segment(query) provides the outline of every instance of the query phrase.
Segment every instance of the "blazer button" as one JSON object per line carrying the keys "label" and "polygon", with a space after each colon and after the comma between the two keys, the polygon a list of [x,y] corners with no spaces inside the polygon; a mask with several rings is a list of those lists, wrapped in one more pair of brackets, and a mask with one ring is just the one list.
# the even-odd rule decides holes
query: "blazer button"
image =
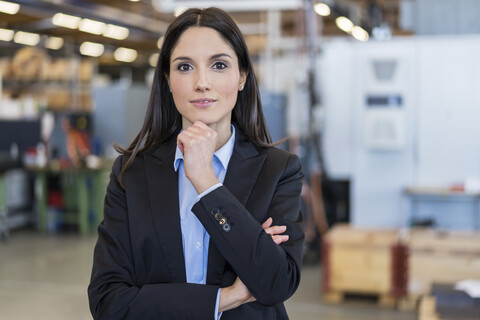
{"label": "blazer button", "polygon": [[215,216],[217,213],[220,213],[220,210],[217,208],[213,208],[210,212],[211,214]]}
{"label": "blazer button", "polygon": [[225,219],[223,215],[219,212],[220,213],[216,213],[214,217],[217,221],[222,221],[220,220]]}
{"label": "blazer button", "polygon": [[219,220],[219,224],[221,225],[225,225],[227,221],[226,218],[222,218]]}
{"label": "blazer button", "polygon": [[222,227],[225,232],[229,232],[231,229],[230,225],[228,223],[224,223]]}

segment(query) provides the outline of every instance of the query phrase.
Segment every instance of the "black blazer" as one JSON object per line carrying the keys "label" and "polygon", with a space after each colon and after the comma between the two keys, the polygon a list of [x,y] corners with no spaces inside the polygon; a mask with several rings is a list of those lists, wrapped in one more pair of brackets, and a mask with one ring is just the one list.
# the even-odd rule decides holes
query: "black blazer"
{"label": "black blazer", "polygon": [[[152,152],[138,155],[124,176],[125,190],[121,188],[118,178],[122,167],[128,158],[119,156],[114,163],[105,201],[104,220],[98,228],[98,240],[95,248],[92,274],[88,292],[91,311],[95,319],[213,319],[218,288],[232,285],[238,275],[257,300],[223,313],[221,320],[288,319],[283,303],[299,286],[304,235],[302,216],[300,210],[300,195],[303,175],[298,157],[279,149],[258,147],[251,142],[237,129],[235,147],[226,174],[224,185],[203,197],[192,209],[210,235],[207,277],[207,285],[185,283],[186,279],[180,222],[178,194],[178,177],[173,165],[177,137],[171,138]],[[277,246],[270,236],[263,231],[261,225],[268,217],[272,217],[275,225],[286,225],[289,241]],[[230,228],[224,228],[214,216],[217,211],[225,217]]]}

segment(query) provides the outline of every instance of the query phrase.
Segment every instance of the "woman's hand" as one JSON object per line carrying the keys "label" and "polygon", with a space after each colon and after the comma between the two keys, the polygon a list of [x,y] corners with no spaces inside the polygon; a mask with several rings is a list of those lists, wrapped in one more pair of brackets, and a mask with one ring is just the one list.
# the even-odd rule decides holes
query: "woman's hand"
{"label": "woman's hand", "polygon": [[200,121],[196,121],[195,123],[180,133],[177,138],[177,144],[184,156],[184,167],[186,176],[195,188],[198,194],[203,192],[212,186],[219,182],[214,173],[212,166],[212,160],[217,141],[217,133],[212,129]]}
{"label": "woman's hand", "polygon": [[288,235],[281,235],[281,233],[283,233],[287,230],[286,226],[271,226],[273,222],[273,220],[270,216],[262,225],[262,227],[266,233],[271,235],[274,242],[278,245],[284,242],[288,241],[289,237]]}

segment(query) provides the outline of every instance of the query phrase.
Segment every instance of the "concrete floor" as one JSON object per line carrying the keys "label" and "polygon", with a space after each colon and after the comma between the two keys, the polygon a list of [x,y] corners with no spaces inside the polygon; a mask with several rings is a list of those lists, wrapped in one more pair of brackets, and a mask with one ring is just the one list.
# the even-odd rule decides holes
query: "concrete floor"
{"label": "concrete floor", "polygon": [[[95,236],[81,237],[73,234],[69,235],[56,235],[44,236],[32,231],[18,230],[13,232],[8,243],[0,243],[0,319],[17,320],[28,320],[32,319],[43,320],[82,320],[91,319],[86,292],[90,274],[93,248],[96,240]],[[347,320],[415,320],[415,314],[411,312],[401,312],[389,309],[378,308],[373,301],[348,301],[338,305],[324,304],[321,299],[320,284],[320,272],[318,266],[304,266],[302,282],[296,294],[286,303],[288,312],[291,320],[316,320],[320,319],[337,320],[343,319]]]}

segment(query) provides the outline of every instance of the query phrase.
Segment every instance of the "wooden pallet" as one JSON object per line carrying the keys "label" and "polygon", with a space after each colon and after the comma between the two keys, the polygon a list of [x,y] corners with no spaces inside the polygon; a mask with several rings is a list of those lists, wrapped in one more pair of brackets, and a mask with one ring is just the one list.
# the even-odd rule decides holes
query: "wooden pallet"
{"label": "wooden pallet", "polygon": [[355,297],[363,297],[367,298],[376,297],[376,302],[379,307],[392,308],[396,307],[397,299],[390,294],[363,294],[347,292],[333,291],[324,292],[323,297],[324,301],[328,303],[338,304],[343,303],[348,301],[351,295],[355,295]]}
{"label": "wooden pallet", "polygon": [[429,296],[424,296],[420,299],[418,315],[418,320],[440,320],[440,318],[436,312],[435,310],[436,306],[436,301],[435,297]]}
{"label": "wooden pallet", "polygon": [[402,297],[397,300],[397,309],[403,311],[414,311],[418,309],[420,301],[423,296],[419,294],[415,294],[411,293],[406,296]]}

